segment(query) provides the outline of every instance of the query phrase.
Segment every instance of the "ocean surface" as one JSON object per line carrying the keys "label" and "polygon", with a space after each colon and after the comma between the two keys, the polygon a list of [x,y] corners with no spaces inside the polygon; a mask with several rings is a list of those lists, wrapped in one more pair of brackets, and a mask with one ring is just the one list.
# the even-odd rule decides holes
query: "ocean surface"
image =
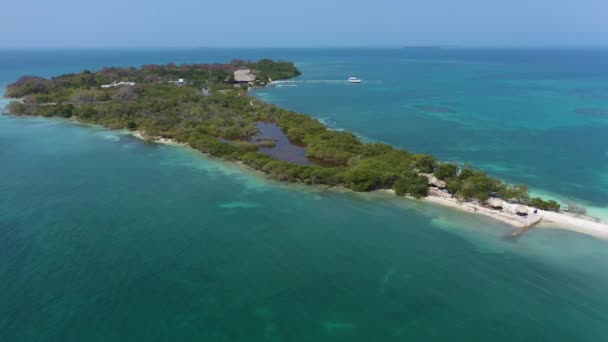
{"label": "ocean surface", "polygon": [[[0,116],[0,341],[490,341],[602,341],[608,339],[608,242],[558,229],[534,229],[515,242],[503,238],[512,228],[483,217],[383,194],[360,194],[276,183],[246,169],[177,147],[144,143],[123,132],[57,120]],[[304,73],[299,79],[255,92],[262,99],[318,117],[333,128],[352,130],[365,139],[386,142],[417,152],[429,152],[449,161],[468,162],[508,181],[529,183],[535,192],[578,201],[597,216],[605,217],[608,197],[608,50],[338,49],[189,49],[177,50],[0,50],[0,84],[2,88],[23,74],[48,76],[111,65],[134,65],[167,62],[223,62],[235,59],[281,58],[295,61]],[[343,81],[353,75],[365,81],[355,86]]]}

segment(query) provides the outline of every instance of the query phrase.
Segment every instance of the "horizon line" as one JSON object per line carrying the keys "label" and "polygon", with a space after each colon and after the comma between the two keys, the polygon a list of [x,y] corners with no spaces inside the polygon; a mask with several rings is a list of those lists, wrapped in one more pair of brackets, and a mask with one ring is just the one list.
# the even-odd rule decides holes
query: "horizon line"
{"label": "horizon line", "polygon": [[102,50],[116,49],[131,50],[172,49],[347,49],[352,48],[385,49],[438,49],[444,48],[447,49],[513,49],[522,48],[535,49],[598,48],[608,48],[608,43],[604,44],[578,44],[574,45],[556,44],[548,44],[544,45],[534,44],[487,45],[461,44],[393,44],[371,45],[367,44],[355,45],[280,45],[273,46],[255,45],[231,45],[227,46],[217,45],[173,45],[125,46],[121,45],[113,46],[14,46],[0,47],[0,50],[74,50],[79,49]]}

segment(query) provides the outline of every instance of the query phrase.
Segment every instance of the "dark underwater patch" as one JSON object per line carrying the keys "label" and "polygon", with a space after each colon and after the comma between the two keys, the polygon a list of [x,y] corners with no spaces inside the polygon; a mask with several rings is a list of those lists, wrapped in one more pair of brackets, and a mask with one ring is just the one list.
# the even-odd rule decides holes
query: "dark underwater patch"
{"label": "dark underwater patch", "polygon": [[419,106],[416,106],[416,108],[426,112],[445,113],[447,114],[452,113],[456,113],[456,110],[450,108],[437,106],[430,106],[423,105]]}
{"label": "dark underwater patch", "polygon": [[608,109],[598,108],[580,108],[573,111],[577,114],[587,116],[608,116]]}

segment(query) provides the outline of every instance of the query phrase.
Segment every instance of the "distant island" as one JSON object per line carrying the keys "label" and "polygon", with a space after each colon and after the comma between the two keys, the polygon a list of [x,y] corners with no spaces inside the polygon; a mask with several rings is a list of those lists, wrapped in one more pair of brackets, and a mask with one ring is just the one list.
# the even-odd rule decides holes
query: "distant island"
{"label": "distant island", "polygon": [[406,46],[403,48],[410,49],[441,49],[441,47],[439,46]]}
{"label": "distant island", "polygon": [[[50,78],[25,76],[8,86],[5,96],[20,100],[11,102],[6,108],[10,114],[70,118],[86,123],[99,124],[110,128],[131,130],[140,138],[151,141],[180,143],[212,156],[244,164],[261,171],[276,180],[314,185],[340,186],[357,191],[390,190],[399,196],[432,197],[435,202],[454,206],[487,215],[523,228],[528,228],[538,223],[551,212],[559,212],[560,206],[556,201],[530,197],[526,185],[510,185],[470,166],[443,162],[428,154],[416,154],[381,143],[363,143],[354,133],[331,130],[316,119],[265,103],[248,94],[251,88],[272,85],[273,81],[288,79],[298,76],[300,72],[292,62],[267,60],[253,61],[236,60],[225,64],[144,65],[140,68],[105,68],[95,72],[87,71]],[[545,216],[540,215],[539,210],[545,211]]]}

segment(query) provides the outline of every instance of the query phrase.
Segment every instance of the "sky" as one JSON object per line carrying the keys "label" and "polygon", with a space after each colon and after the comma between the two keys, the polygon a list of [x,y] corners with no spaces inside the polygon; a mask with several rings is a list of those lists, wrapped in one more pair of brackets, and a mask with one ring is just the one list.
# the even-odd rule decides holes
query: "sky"
{"label": "sky", "polygon": [[155,47],[285,47],[440,45],[445,46],[608,46],[608,0],[324,0],[115,0],[93,1],[81,0],[20,0],[4,2],[0,14],[0,48]]}

